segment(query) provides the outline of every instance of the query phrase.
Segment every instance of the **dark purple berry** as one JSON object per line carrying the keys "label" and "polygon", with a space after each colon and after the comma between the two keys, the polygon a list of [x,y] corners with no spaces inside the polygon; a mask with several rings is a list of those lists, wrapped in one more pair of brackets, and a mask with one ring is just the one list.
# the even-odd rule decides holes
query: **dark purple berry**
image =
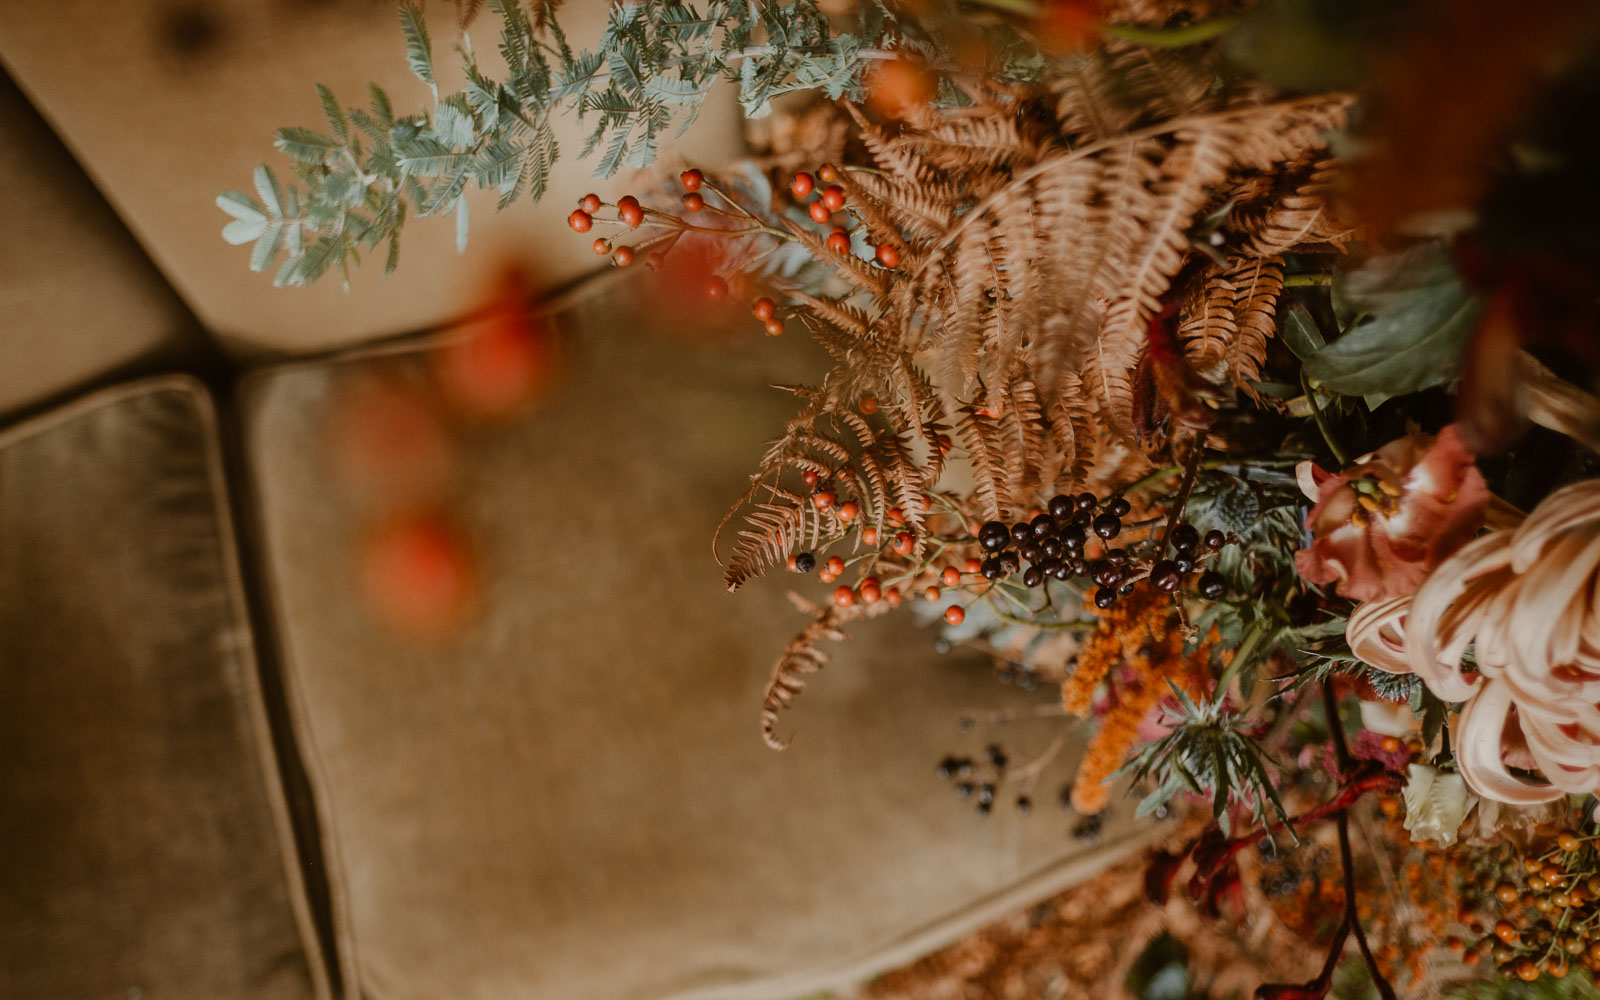
{"label": "dark purple berry", "polygon": [[1092,510],[1096,505],[1097,501],[1094,495],[1088,492],[1082,492],[1075,499],[1075,505],[1080,512]]}
{"label": "dark purple berry", "polygon": [[810,573],[815,569],[816,563],[816,559],[814,554],[810,552],[802,552],[795,555],[795,568],[797,572],[804,573]]}
{"label": "dark purple berry", "polygon": [[1058,577],[1063,564],[1059,558],[1047,556],[1038,563],[1037,567],[1046,578],[1054,577]]}
{"label": "dark purple berry", "polygon": [[995,786],[990,783],[984,783],[977,788],[979,805],[987,805],[992,803],[995,795]]}
{"label": "dark purple berry", "polygon": [[1182,575],[1177,564],[1171,560],[1164,559],[1155,563],[1151,569],[1149,578],[1152,585],[1159,591],[1169,593],[1175,591],[1181,583]]}
{"label": "dark purple berry", "polygon": [[1006,767],[1009,761],[1008,757],[999,745],[992,744],[985,748],[990,764],[996,768],[1002,769]]}
{"label": "dark purple berry", "polygon": [[1005,574],[1005,570],[999,558],[991,557],[981,562],[980,571],[984,578],[991,581],[1000,580]]}
{"label": "dark purple berry", "polygon": [[1107,506],[1107,511],[1112,514],[1120,518],[1126,516],[1131,510],[1131,504],[1124,498],[1119,496],[1111,500]]}
{"label": "dark purple berry", "polygon": [[977,812],[983,816],[987,816],[991,814],[993,806],[992,799],[988,801],[979,800],[977,807]]}
{"label": "dark purple berry", "polygon": [[998,521],[989,521],[982,525],[978,534],[979,541],[983,548],[992,552],[997,551],[1005,547],[1009,541],[1009,532],[1006,526]]}
{"label": "dark purple berry", "polygon": [[1067,552],[1080,551],[1086,540],[1086,534],[1080,526],[1070,524],[1060,530],[1059,537]]}
{"label": "dark purple berry", "polygon": [[1061,581],[1065,581],[1070,580],[1074,573],[1073,566],[1070,561],[1062,560],[1058,564],[1054,570],[1055,578]]}
{"label": "dark purple berry", "polygon": [[1199,544],[1199,533],[1192,525],[1184,523],[1178,525],[1172,533],[1171,541],[1174,548],[1181,551],[1192,550]]}
{"label": "dark purple berry", "polygon": [[1041,559],[1043,555],[1041,547],[1030,543],[1019,550],[1022,559],[1027,562],[1032,563],[1036,563]]}
{"label": "dark purple berry", "polygon": [[1016,544],[1020,545],[1028,541],[1032,538],[1032,530],[1030,525],[1026,522],[1019,521],[1011,526],[1009,530],[1012,539]]}
{"label": "dark purple berry", "polygon": [[1127,564],[1129,560],[1129,555],[1125,549],[1118,547],[1108,550],[1105,554],[1105,558],[1112,563],[1119,566]]}
{"label": "dark purple berry", "polygon": [[1057,495],[1050,500],[1048,506],[1049,513],[1056,518],[1065,518],[1073,512],[1075,505],[1073,499],[1065,495]]}
{"label": "dark purple berry", "polygon": [[1049,537],[1040,542],[1038,547],[1044,556],[1048,558],[1052,558],[1059,557],[1064,550],[1063,542],[1058,538],[1054,537]]}
{"label": "dark purple berry", "polygon": [[1120,534],[1121,526],[1120,518],[1110,513],[1103,513],[1094,519],[1093,526],[1095,533],[1103,539],[1109,540]]}
{"label": "dark purple berry", "polygon": [[1011,550],[1007,550],[1000,553],[998,558],[1003,568],[1004,572],[1008,574],[1017,572],[1021,567],[1020,559],[1017,553]]}
{"label": "dark purple berry", "polygon": [[1177,565],[1180,572],[1186,575],[1193,570],[1194,564],[1191,554],[1191,550],[1182,550],[1177,555],[1174,560]]}
{"label": "dark purple berry", "polygon": [[942,780],[947,780],[953,777],[958,763],[955,758],[946,756],[938,765],[936,771],[937,776]]}
{"label": "dark purple berry", "polygon": [[956,795],[961,798],[967,798],[974,792],[974,785],[969,782],[959,782],[954,787]]}
{"label": "dark purple berry", "polygon": [[1042,539],[1054,533],[1056,526],[1054,518],[1047,514],[1040,514],[1030,521],[1033,536],[1037,539]]}
{"label": "dark purple berry", "polygon": [[1032,804],[1031,800],[1027,795],[1022,795],[1017,798],[1015,806],[1019,814],[1026,815],[1031,812]]}
{"label": "dark purple berry", "polygon": [[1216,550],[1222,548],[1226,540],[1224,533],[1219,530],[1213,529],[1206,532],[1203,538],[1203,543],[1207,549]]}
{"label": "dark purple berry", "polygon": [[1043,582],[1044,576],[1042,569],[1038,566],[1031,566],[1024,573],[1022,578],[1025,586],[1029,588],[1036,588]]}
{"label": "dark purple berry", "polygon": [[1095,594],[1094,600],[1096,607],[1103,610],[1111,607],[1115,602],[1117,598],[1117,594],[1115,590],[1109,587],[1100,587]]}
{"label": "dark purple berry", "polygon": [[1124,575],[1122,567],[1108,561],[1097,561],[1092,568],[1094,581],[1101,586],[1113,587],[1122,582]]}
{"label": "dark purple berry", "polygon": [[1133,593],[1138,585],[1134,582],[1128,582],[1121,584],[1117,589],[1120,596],[1127,596]]}
{"label": "dark purple berry", "polygon": [[1197,586],[1197,592],[1204,598],[1210,600],[1217,600],[1223,597],[1227,589],[1226,579],[1217,571],[1207,571],[1200,576]]}

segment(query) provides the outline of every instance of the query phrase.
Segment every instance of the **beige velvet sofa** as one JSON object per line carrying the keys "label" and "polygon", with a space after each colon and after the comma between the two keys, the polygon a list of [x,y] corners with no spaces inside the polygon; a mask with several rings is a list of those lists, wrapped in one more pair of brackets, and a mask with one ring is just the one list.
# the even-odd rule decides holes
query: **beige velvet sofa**
{"label": "beige velvet sofa", "polygon": [[[757,738],[756,711],[771,660],[798,623],[778,580],[727,595],[706,540],[788,402],[766,387],[815,361],[801,342],[675,336],[619,281],[576,291],[552,317],[569,359],[555,395],[526,418],[463,437],[451,490],[483,565],[479,614],[442,642],[405,643],[376,625],[350,591],[350,561],[363,523],[325,475],[322,438],[336,386],[362,371],[421,377],[429,334],[472,303],[486,261],[511,254],[557,285],[594,266],[558,236],[565,198],[495,217],[481,205],[469,254],[456,257],[449,226],[415,225],[398,275],[278,291],[217,237],[216,190],[245,183],[274,126],[314,116],[313,79],[348,93],[372,77],[410,94],[387,4],[124,3],[0,3],[0,179],[11,196],[0,229],[0,755],[0,996],[22,1000],[519,1000],[523,998],[792,998],[858,981],[1093,872],[1139,843],[1122,811],[1091,841],[1068,835],[1074,819],[1053,809],[981,818],[932,775],[945,753],[980,751],[986,734],[957,732],[959,709],[1048,699],[995,685],[981,656],[938,653],[907,614],[864,626],[784,721],[795,745],[776,755]],[[737,115],[720,108],[686,140],[703,161],[736,150]],[[1050,728],[1020,724],[1006,739],[1023,752],[1049,742]],[[590,185],[575,166],[552,185],[575,196]]]}

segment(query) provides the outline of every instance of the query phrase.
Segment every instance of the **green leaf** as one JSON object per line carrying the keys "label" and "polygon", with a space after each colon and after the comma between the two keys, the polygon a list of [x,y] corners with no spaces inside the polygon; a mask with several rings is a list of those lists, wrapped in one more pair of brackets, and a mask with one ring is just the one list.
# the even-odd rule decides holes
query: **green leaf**
{"label": "green leaf", "polygon": [[264,270],[276,255],[283,235],[283,226],[279,222],[270,225],[258,240],[253,250],[249,264],[251,270],[258,272]]}
{"label": "green leaf", "polygon": [[224,240],[233,245],[241,245],[252,241],[260,237],[268,225],[263,217],[252,220],[248,219],[237,219],[229,223],[223,228],[222,235]]}
{"label": "green leaf", "polygon": [[260,206],[247,195],[236,191],[229,190],[221,193],[215,200],[217,206],[237,220],[265,222],[265,215]]}
{"label": "green leaf", "polygon": [[402,31],[404,36],[408,63],[411,70],[417,77],[430,86],[437,96],[437,86],[431,60],[431,44],[425,20],[419,8],[409,0],[401,5],[399,13]]}
{"label": "green leaf", "polygon": [[281,218],[284,214],[282,208],[282,192],[276,177],[270,169],[264,165],[258,165],[253,173],[256,190],[267,212],[275,218]]}
{"label": "green leaf", "polygon": [[1280,334],[1284,342],[1299,359],[1304,362],[1325,346],[1326,342],[1309,310],[1302,302],[1294,301],[1289,307],[1281,327]]}
{"label": "green leaf", "polygon": [[434,133],[448,146],[471,146],[475,141],[475,126],[471,115],[451,101],[439,104],[434,123]]}
{"label": "green leaf", "polygon": [[290,126],[278,129],[275,134],[275,146],[285,154],[304,163],[322,165],[328,152],[340,148],[342,144],[327,136],[307,128]]}
{"label": "green leaf", "polygon": [[325,117],[328,122],[331,134],[336,137],[340,144],[347,144],[349,140],[348,126],[344,115],[335,97],[330,89],[318,82],[316,89]]}
{"label": "green leaf", "polygon": [[1320,349],[1305,362],[1306,375],[1332,392],[1382,399],[1418,391],[1450,381],[1458,373],[1465,342],[1475,327],[1481,303],[1466,292],[1440,246],[1428,244],[1394,255],[1374,258],[1359,268],[1335,279],[1345,300],[1372,318]]}

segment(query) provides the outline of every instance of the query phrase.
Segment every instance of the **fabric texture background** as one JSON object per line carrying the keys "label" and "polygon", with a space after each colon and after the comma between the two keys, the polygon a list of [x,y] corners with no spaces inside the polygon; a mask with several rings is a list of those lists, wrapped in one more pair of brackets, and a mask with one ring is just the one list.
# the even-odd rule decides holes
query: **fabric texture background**
{"label": "fabric texture background", "polygon": [[165,378],[111,390],[0,435],[0,969],[0,996],[31,1000],[307,1000],[315,995],[309,961],[302,950],[270,764],[258,754],[262,738],[250,633],[244,621],[217,469],[209,400],[189,379]]}
{"label": "fabric texture background", "polygon": [[170,360],[203,344],[202,338],[188,312],[61,143],[11,82],[0,74],[0,186],[13,193],[0,226],[0,317],[4,317],[0,348],[0,414],[32,406],[101,377],[136,366]]}
{"label": "fabric texture background", "polygon": [[[370,1000],[483,1000],[794,996],[880,970],[1097,869],[1134,844],[1126,815],[1110,817],[1100,847],[1073,840],[1051,800],[1078,756],[1069,752],[1040,786],[1041,811],[1019,818],[1003,799],[985,820],[933,776],[934,764],[952,750],[978,754],[994,733],[958,733],[961,707],[1017,704],[1024,696],[994,683],[984,658],[960,651],[941,658],[908,613],[861,624],[780,725],[794,745],[776,754],[759,741],[756,710],[774,657],[803,621],[782,595],[790,585],[819,598],[828,587],[784,574],[728,595],[707,544],[724,507],[742,489],[763,442],[794,411],[794,399],[768,387],[793,378],[810,347],[798,338],[719,340],[661,340],[659,318],[591,305],[563,321],[567,374],[543,409],[513,425],[464,437],[455,512],[474,541],[485,593],[477,621],[442,643],[419,647],[384,633],[353,596],[356,553],[367,524],[328,484],[325,422],[342,379],[379,370],[409,378],[416,358],[398,354],[266,372],[247,385],[242,403],[276,627],[299,738],[319,799],[347,979]],[[1056,730],[1049,721],[1015,724],[1003,734],[1020,751],[1040,749]]]}

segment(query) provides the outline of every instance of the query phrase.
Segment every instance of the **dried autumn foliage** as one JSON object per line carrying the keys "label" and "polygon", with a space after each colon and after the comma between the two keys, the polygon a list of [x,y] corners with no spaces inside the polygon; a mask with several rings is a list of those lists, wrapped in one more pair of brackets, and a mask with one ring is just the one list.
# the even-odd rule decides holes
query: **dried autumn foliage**
{"label": "dried autumn foliage", "polygon": [[[1323,137],[1342,123],[1349,98],[1340,94],[1280,99],[1251,81],[1226,83],[1207,51],[1164,51],[1113,41],[1078,60],[1064,76],[1027,90],[970,82],[968,107],[912,113],[891,128],[846,104],[869,162],[845,167],[836,178],[888,267],[829,250],[812,230],[785,220],[789,233],[837,272],[838,295],[787,293],[797,320],[830,352],[834,365],[818,385],[790,387],[806,405],[769,446],[748,488],[723,522],[745,521],[724,568],[730,590],[798,553],[826,548],[869,526],[880,533],[894,507],[915,539],[911,559],[923,558],[929,517],[1008,518],[1056,493],[1143,469],[1210,419],[1208,404],[1251,386],[1275,330],[1285,253],[1337,249],[1349,231],[1329,214],[1323,196],[1335,173]],[[860,504],[860,519],[847,524],[816,507],[801,479],[808,474],[848,492]],[[965,464],[971,490],[935,497],[950,452]],[[774,691],[792,679],[780,668]]]}

